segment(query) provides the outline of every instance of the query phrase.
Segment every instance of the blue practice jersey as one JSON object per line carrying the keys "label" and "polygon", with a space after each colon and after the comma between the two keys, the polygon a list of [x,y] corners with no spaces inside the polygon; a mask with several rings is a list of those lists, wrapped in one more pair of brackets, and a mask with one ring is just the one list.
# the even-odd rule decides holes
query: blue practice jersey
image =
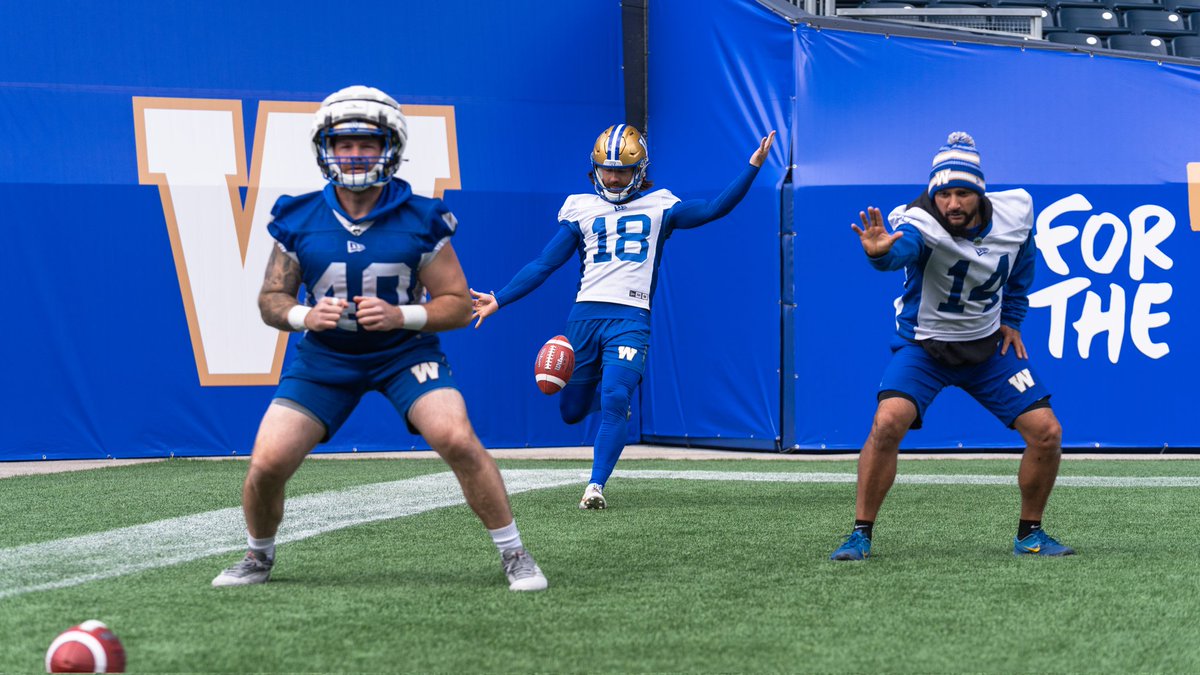
{"label": "blue practice jersey", "polygon": [[888,216],[892,229],[904,233],[887,254],[868,260],[879,270],[906,269],[905,292],[897,301],[897,327],[899,335],[910,340],[934,339],[951,342],[974,340],[994,333],[1003,324],[1019,330],[1028,307],[1027,295],[1033,281],[1035,256],[1031,248],[1033,220],[1032,199],[1026,191],[1019,189],[986,194],[992,209],[991,219],[964,237],[954,237],[927,211],[915,205],[899,206]]}
{"label": "blue practice jersey", "polygon": [[425,301],[425,291],[417,274],[430,262],[455,232],[456,220],[441,200],[414,195],[406,182],[395,179],[386,184],[373,211],[357,221],[349,218],[338,203],[334,187],[296,197],[281,196],[272,210],[273,221],[267,227],[281,249],[299,263],[306,292],[305,304],[312,306],[322,297],[337,297],[351,303],[334,330],[306,333],[305,340],[339,352],[354,354],[372,353],[396,347],[420,336],[423,346],[438,338],[408,330],[366,331],[356,322],[354,296],[377,297],[395,305],[416,304]]}

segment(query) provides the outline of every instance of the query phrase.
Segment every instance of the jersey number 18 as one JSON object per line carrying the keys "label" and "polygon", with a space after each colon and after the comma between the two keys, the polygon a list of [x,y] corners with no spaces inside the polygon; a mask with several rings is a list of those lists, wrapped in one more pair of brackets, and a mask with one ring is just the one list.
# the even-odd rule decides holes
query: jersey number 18
{"label": "jersey number 18", "polygon": [[[651,225],[650,218],[643,214],[622,215],[616,222],[616,233],[618,237],[615,248],[615,255],[619,260],[640,263],[647,259],[649,246],[647,240]],[[597,250],[591,261],[595,263],[604,263],[612,260],[614,253],[610,253],[607,248],[609,234],[606,218],[597,218],[592,225],[592,230],[598,237]],[[638,223],[641,227],[636,231],[629,231],[628,223]],[[628,250],[631,243],[636,248],[632,253]]]}

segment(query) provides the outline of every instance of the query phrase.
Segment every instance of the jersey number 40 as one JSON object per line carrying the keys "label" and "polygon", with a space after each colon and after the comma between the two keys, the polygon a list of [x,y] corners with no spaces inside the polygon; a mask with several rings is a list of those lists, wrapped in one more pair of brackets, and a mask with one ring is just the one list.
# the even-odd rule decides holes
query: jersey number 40
{"label": "jersey number 40", "polygon": [[[364,297],[377,297],[393,304],[409,304],[420,300],[410,297],[409,289],[412,278],[412,268],[406,264],[399,262],[390,263],[374,262],[363,269],[360,295]],[[329,264],[321,276],[311,289],[311,297],[318,298],[329,296],[345,300],[350,304],[338,320],[338,328],[350,331],[357,331],[358,325],[353,314],[356,308],[350,297],[347,282],[347,262],[334,262]],[[405,289],[403,301],[401,297],[401,289]]]}

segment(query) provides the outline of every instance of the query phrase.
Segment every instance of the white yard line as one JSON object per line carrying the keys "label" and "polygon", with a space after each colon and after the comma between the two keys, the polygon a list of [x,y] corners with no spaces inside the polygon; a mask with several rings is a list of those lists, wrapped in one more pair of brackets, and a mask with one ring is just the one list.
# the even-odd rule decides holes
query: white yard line
{"label": "white yard line", "polygon": [[[0,550],[0,599],[38,591],[62,588],[195,560],[245,548],[244,525],[240,508],[229,508],[81,536]],[[278,538],[282,544],[357,525],[398,518],[465,503],[454,475],[447,472],[398,481],[372,484],[291,498],[287,503],[287,516]],[[856,477],[851,473],[824,473],[618,470],[613,477],[629,479],[780,482],[789,483],[853,483]],[[577,469],[509,470],[502,472],[510,494],[571,485],[582,486],[588,475]],[[1200,486],[1200,477],[1066,477],[1058,478],[1059,487],[1159,488]],[[990,475],[900,475],[896,482],[906,484],[1016,485],[1015,477]]]}

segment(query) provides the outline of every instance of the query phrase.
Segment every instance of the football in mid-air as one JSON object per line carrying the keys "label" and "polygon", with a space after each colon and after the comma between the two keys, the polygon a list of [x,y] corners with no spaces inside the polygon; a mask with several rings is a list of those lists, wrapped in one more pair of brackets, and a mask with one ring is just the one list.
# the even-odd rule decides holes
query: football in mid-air
{"label": "football in mid-air", "polygon": [[569,382],[575,366],[575,354],[572,346],[565,336],[559,335],[546,342],[538,352],[535,368],[535,377],[538,388],[545,394],[550,395],[557,393]]}
{"label": "football in mid-air", "polygon": [[47,673],[124,673],[126,659],[124,649],[118,638],[103,622],[90,620],[70,628],[56,637],[46,653],[45,664]]}

